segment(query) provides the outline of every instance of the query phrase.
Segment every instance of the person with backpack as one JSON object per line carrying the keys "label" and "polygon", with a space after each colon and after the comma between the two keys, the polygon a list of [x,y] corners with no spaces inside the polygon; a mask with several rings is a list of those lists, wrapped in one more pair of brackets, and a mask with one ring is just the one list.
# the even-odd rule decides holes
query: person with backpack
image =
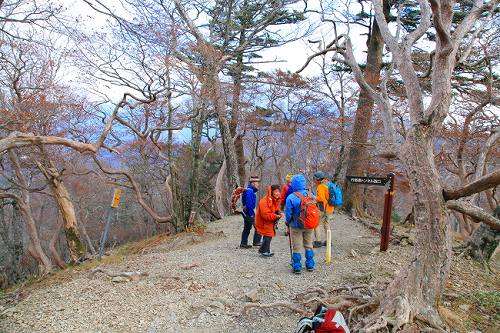
{"label": "person with backpack", "polygon": [[279,185],[273,185],[268,187],[267,195],[260,200],[257,208],[255,222],[256,232],[264,237],[259,252],[264,257],[270,257],[274,255],[270,249],[271,240],[276,235],[275,226],[283,214],[280,209],[280,204],[281,194]]}
{"label": "person with backpack", "polygon": [[[244,222],[244,226],[241,237],[240,248],[247,249],[253,247],[248,244],[248,238],[253,225],[254,229],[255,227],[255,222],[256,194],[260,186],[260,179],[256,176],[250,176],[249,183],[247,189],[243,193],[241,197],[243,208],[241,213],[243,217]],[[255,230],[253,240],[253,246],[261,246],[261,237],[256,230]]]}
{"label": "person with backpack", "polygon": [[308,271],[313,271],[315,267],[313,244],[313,235],[314,229],[319,225],[319,210],[316,203],[315,198],[311,193],[306,190],[306,179],[304,175],[299,174],[292,177],[291,185],[295,192],[289,195],[286,200],[285,211],[286,225],[290,227],[290,233],[292,252],[291,256],[293,272],[300,275],[302,268],[302,251],[305,251],[305,266]]}
{"label": "person with backpack", "polygon": [[[293,193],[293,189],[291,185],[291,179],[293,176],[293,174],[287,174],[286,179],[287,184],[282,187],[281,194],[281,210],[285,211],[284,210],[284,209],[286,202],[287,197],[292,193]],[[285,236],[289,236],[288,230],[285,230],[284,234]]]}
{"label": "person with backpack", "polygon": [[[287,174],[286,177],[286,185],[283,186],[281,190],[281,208],[283,211],[286,201],[286,200],[289,194],[293,193],[293,189],[291,187],[291,179],[293,176],[293,174]],[[290,189],[290,193],[289,191]]]}
{"label": "person with backpack", "polygon": [[324,240],[322,241],[320,226],[314,230],[315,240],[313,244],[315,248],[323,246],[326,246],[326,238],[327,230],[330,230],[331,221],[333,217],[334,207],[330,199],[329,182],[324,172],[318,171],[313,176],[317,186],[317,191],[316,198],[320,212],[320,224],[323,228],[324,232]]}

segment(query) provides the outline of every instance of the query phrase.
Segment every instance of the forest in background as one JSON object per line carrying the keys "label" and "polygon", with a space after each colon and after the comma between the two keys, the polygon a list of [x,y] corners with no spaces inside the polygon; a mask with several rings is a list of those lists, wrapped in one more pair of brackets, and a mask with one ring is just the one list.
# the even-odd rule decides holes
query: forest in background
{"label": "forest in background", "polygon": [[[70,9],[55,2],[27,0],[0,0],[0,286],[6,287],[34,275],[42,275],[95,256],[114,188],[123,188],[122,200],[116,211],[108,245],[112,246],[162,233],[173,234],[228,215],[231,191],[255,173],[265,184],[283,183],[287,173],[303,173],[311,182],[314,171],[323,170],[342,186],[346,196],[345,211],[364,219],[382,216],[381,189],[348,185],[346,175],[383,175],[396,172],[396,199],[392,222],[415,226],[415,256],[420,265],[411,265],[390,285],[374,319],[394,312],[394,299],[403,299],[397,306],[407,311],[388,325],[401,326],[419,314],[432,325],[439,325],[438,316],[423,309],[439,300],[447,278],[453,237],[476,259],[486,263],[498,245],[498,187],[500,176],[498,165],[499,110],[498,57],[499,46],[498,1],[333,1],[302,1],[218,0],[205,2],[173,0],[118,0],[112,4],[99,0],[76,1],[86,11],[75,17]],[[280,61],[288,58],[279,48],[303,40],[303,68],[280,69]],[[399,284],[411,275],[417,285],[426,285],[426,292],[415,294],[412,282],[403,288]],[[258,68],[275,62],[275,70],[263,71]],[[93,16],[103,17],[103,26],[96,27]]]}

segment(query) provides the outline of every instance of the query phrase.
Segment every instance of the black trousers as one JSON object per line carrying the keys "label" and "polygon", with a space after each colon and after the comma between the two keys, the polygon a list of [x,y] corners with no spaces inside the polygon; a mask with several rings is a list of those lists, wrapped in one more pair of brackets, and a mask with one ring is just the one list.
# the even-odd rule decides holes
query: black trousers
{"label": "black trousers", "polygon": [[250,232],[253,226],[254,230],[253,245],[256,245],[261,242],[262,236],[258,234],[255,228],[255,218],[253,217],[247,216],[243,216],[244,221],[244,225],[242,233],[241,241],[240,245],[247,245],[248,243],[248,239]]}
{"label": "black trousers", "polygon": [[263,236],[263,239],[262,244],[259,250],[260,253],[270,253],[270,246],[272,238],[273,237],[267,236]]}

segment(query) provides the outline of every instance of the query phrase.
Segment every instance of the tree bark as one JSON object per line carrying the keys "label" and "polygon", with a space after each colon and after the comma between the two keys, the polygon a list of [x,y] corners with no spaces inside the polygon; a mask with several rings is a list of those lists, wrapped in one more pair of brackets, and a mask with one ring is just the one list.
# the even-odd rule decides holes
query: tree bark
{"label": "tree bark", "polygon": [[222,218],[226,216],[226,206],[224,202],[224,194],[223,196],[224,188],[224,178],[226,170],[226,162],[225,159],[221,167],[217,176],[215,188],[215,196],[216,204],[218,215]]}
{"label": "tree bark", "polygon": [[[167,139],[167,158],[169,165],[169,171],[170,173],[165,182],[167,189],[167,193],[170,197],[169,207],[171,216],[172,216],[175,232],[179,232],[183,225],[184,209],[183,202],[179,187],[177,170],[173,152],[173,131],[169,129]],[[167,127],[172,129],[174,108],[172,104],[172,94],[168,92],[167,97],[167,105],[168,109],[167,118]],[[170,75],[167,75],[168,90],[171,92],[172,88],[171,86]]]}
{"label": "tree bark", "polygon": [[433,137],[424,125],[418,125],[410,129],[401,153],[406,159],[402,159],[414,198],[414,216],[416,231],[415,254],[409,266],[394,278],[387,288],[378,311],[378,316],[394,316],[393,329],[397,329],[417,317],[423,318],[435,327],[440,327],[441,322],[437,311],[430,305],[439,304],[449,273],[451,258],[451,240],[445,201],[443,197],[439,174],[434,164],[433,151]]}
{"label": "tree bark", "polygon": [[[82,219],[81,210],[80,211],[80,221],[81,223],[79,225],[84,238],[87,244],[88,248],[92,255],[95,255],[96,253],[95,247],[94,246],[88,234],[86,229],[85,224],[87,221],[87,219]],[[88,214],[85,215],[88,216]]]}
{"label": "tree bark", "polygon": [[[201,162],[201,146],[202,130],[205,119],[204,118],[205,111],[201,110],[198,115],[192,120],[191,137],[191,175],[189,183],[189,190],[190,194],[187,203],[185,221],[189,221],[190,217],[193,213],[197,213],[200,207],[199,188],[200,160]],[[203,108],[204,107],[203,103],[199,107]]]}
{"label": "tree bark", "polygon": [[[232,138],[236,136],[235,145],[238,167],[238,172],[240,180],[240,184],[244,184],[246,179],[245,160],[244,151],[243,136],[239,135],[237,136],[238,125],[240,118],[240,112],[241,102],[240,102],[242,87],[242,76],[243,58],[242,54],[239,54],[236,59],[236,63],[232,69],[233,85],[230,128]],[[240,41],[244,36],[244,31],[240,35]]]}
{"label": "tree bark", "polygon": [[0,248],[0,265],[3,266],[0,270],[0,289],[7,288],[9,285],[14,284],[23,278],[25,274],[22,268],[21,261],[25,250],[23,239],[24,231],[22,218],[19,209],[19,205],[16,200],[11,200],[11,203],[0,199],[0,239],[4,247]]}
{"label": "tree bark", "polygon": [[53,234],[49,243],[49,250],[56,264],[60,269],[64,269],[66,266],[65,262],[62,259],[58,253],[56,248],[56,244],[59,237],[60,232],[62,228],[63,224],[63,223],[59,216],[57,223],[56,229],[55,229]]}
{"label": "tree bark", "polygon": [[53,161],[48,160],[48,165],[45,166],[39,162],[37,162],[39,168],[46,178],[53,193],[54,197],[62,218],[71,261],[75,263],[87,252],[84,244],[81,240],[77,226],[78,225],[74,206],[68,191],[62,180],[61,174],[59,172],[52,162]]}
{"label": "tree bark", "polygon": [[31,196],[28,190],[28,184],[25,177],[22,173],[20,164],[16,154],[11,148],[8,151],[9,158],[12,163],[13,168],[17,178],[21,186],[20,193],[21,191],[21,197],[17,201],[22,216],[26,224],[30,240],[29,251],[33,258],[38,262],[41,275],[47,275],[52,269],[52,264],[50,260],[43,250],[39,237],[37,228],[31,208]]}
{"label": "tree bark", "polygon": [[[368,161],[367,141],[370,128],[374,101],[370,94],[361,86],[355,117],[352,138],[347,161],[347,170],[349,170],[349,175],[364,175],[367,167]],[[384,45],[384,41],[377,23],[374,19],[369,37],[368,44],[366,67],[364,71],[364,77],[367,83],[374,88],[378,85],[380,78],[380,74]],[[350,185],[346,178],[344,187],[346,196],[344,206],[347,211],[352,213],[355,212],[360,215],[364,215],[360,206],[361,186]],[[384,7],[386,11],[386,17],[388,14],[388,1],[384,0]]]}
{"label": "tree bark", "polygon": [[214,105],[217,112],[223,147],[226,164],[226,171],[229,188],[232,189],[240,185],[240,178],[238,172],[238,163],[235,145],[233,139],[227,118],[226,105],[224,97],[222,94],[220,81],[216,72],[212,74],[212,82],[210,82],[214,90]]}

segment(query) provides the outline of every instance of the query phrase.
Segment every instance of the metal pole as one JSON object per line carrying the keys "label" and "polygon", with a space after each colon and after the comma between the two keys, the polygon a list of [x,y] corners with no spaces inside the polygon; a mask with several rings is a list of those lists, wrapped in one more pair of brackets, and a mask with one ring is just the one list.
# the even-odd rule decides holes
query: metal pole
{"label": "metal pole", "polygon": [[389,187],[385,194],[384,210],[383,217],[383,224],[381,229],[381,233],[380,252],[387,251],[389,245],[390,233],[390,226],[392,211],[392,206],[394,194],[394,182],[395,174],[393,173],[388,174],[389,182]]}
{"label": "metal pole", "polygon": [[99,252],[99,256],[98,259],[100,260],[103,255],[104,251],[104,247],[108,236],[110,225],[112,220],[113,212],[113,208],[111,207],[109,207],[107,211],[107,219],[106,223],[105,228],[101,237],[100,244]]}

